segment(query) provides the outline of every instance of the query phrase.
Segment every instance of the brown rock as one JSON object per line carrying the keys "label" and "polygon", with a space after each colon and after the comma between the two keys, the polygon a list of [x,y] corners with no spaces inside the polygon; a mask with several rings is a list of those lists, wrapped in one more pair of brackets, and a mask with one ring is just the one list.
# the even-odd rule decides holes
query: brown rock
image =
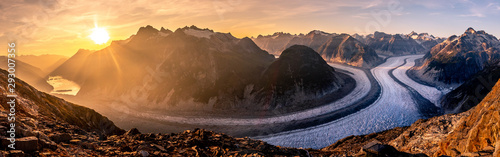
{"label": "brown rock", "polygon": [[6,156],[11,157],[23,157],[27,156],[25,154],[22,150],[10,150],[6,155]]}
{"label": "brown rock", "polygon": [[38,138],[34,137],[35,136],[31,136],[29,137],[25,137],[16,139],[16,142],[15,147],[17,150],[21,150],[25,152],[32,152],[38,150]]}
{"label": "brown rock", "polygon": [[124,135],[129,136],[137,135],[138,134],[142,134],[140,132],[137,128],[133,128],[131,129],[124,134]]}
{"label": "brown rock", "polygon": [[[439,152],[436,153],[437,156],[442,155],[449,155],[453,153],[453,148],[463,153],[476,152],[495,146],[497,151],[499,151],[498,146],[500,142],[498,138],[500,135],[500,115],[500,82],[499,80],[489,94],[475,107],[467,112],[471,114],[463,118],[460,121],[450,134],[447,135],[445,139],[441,143]],[[498,157],[498,152],[494,152]]]}
{"label": "brown rock", "polygon": [[70,135],[67,133],[57,133],[49,135],[49,138],[53,141],[57,143],[63,142],[67,143],[72,139],[71,135]]}

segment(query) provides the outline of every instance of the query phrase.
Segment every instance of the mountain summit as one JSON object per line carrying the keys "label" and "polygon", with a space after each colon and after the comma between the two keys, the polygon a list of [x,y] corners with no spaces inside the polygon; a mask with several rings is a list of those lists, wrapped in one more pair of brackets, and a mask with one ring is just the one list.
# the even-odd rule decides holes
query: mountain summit
{"label": "mountain summit", "polygon": [[461,83],[484,68],[487,63],[500,59],[500,41],[495,36],[488,34],[484,31],[476,31],[472,28],[468,28],[462,36],[450,36],[448,39],[432,48],[430,52],[424,57],[425,59],[423,65],[415,69],[420,79],[425,80],[429,82],[436,81],[442,82],[448,84],[457,83]]}

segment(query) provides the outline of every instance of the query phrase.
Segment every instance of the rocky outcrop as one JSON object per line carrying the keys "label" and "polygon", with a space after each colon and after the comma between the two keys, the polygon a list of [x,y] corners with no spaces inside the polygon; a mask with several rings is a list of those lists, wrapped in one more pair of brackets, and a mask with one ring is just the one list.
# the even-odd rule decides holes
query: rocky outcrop
{"label": "rocky outcrop", "polygon": [[427,82],[441,82],[447,84],[460,84],[467,80],[472,76],[483,69],[487,64],[500,59],[500,42],[497,38],[482,31],[476,31],[470,27],[465,33],[460,36],[451,36],[445,41],[432,48],[430,52],[426,55],[422,65],[418,67],[414,67],[411,72],[420,79]]}
{"label": "rocky outcrop", "polygon": [[318,53],[326,60],[330,62],[343,63],[354,66],[363,67],[374,67],[384,61],[376,54],[375,50],[364,44],[347,34],[342,34],[337,36],[332,37],[329,39],[318,49]]}
{"label": "rocky outcrop", "polygon": [[470,153],[478,154],[479,153],[493,153],[493,156],[500,156],[500,142],[498,137],[500,137],[500,123],[499,125],[500,117],[499,111],[500,109],[500,80],[488,95],[477,106],[466,112],[468,115],[463,117],[454,128],[440,143],[437,155],[451,155],[451,156]]}

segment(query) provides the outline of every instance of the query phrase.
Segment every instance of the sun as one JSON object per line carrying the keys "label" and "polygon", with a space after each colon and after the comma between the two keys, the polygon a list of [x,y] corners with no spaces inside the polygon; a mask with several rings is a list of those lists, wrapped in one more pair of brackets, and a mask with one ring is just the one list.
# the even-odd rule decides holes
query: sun
{"label": "sun", "polygon": [[92,30],[92,34],[89,37],[97,44],[102,44],[107,43],[107,42],[110,38],[108,33],[107,32],[104,28],[99,28],[97,27]]}

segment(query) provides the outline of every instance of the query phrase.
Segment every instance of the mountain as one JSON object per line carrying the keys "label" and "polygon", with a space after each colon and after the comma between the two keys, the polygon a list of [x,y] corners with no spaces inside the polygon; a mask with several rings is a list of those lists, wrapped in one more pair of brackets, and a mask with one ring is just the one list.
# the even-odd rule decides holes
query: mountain
{"label": "mountain", "polygon": [[459,113],[464,112],[470,109],[479,103],[491,90],[494,85],[496,80],[500,79],[500,61],[492,64],[485,66],[485,68],[474,75],[457,88],[450,92],[445,95],[441,100],[441,106],[446,113]]}
{"label": "mountain", "polygon": [[[370,68],[379,64],[381,60],[373,49],[354,38],[346,34],[332,34],[317,30],[313,30],[305,35],[293,35],[286,33],[279,32],[272,35],[263,36],[261,35],[253,39],[259,47],[273,54],[278,55],[286,49],[294,45],[303,45],[311,48],[320,54],[323,58],[329,62],[343,63],[354,66]],[[362,39],[362,37],[356,34],[356,36]]]}
{"label": "mountain", "polygon": [[[272,99],[271,102],[265,101],[262,94],[264,86],[259,86],[262,82],[263,74],[275,60],[274,56],[261,49],[249,38],[237,39],[229,33],[220,33],[207,29],[201,29],[194,26],[181,28],[174,32],[163,29],[158,30],[150,26],[139,28],[137,34],[124,41],[113,41],[109,47],[94,52],[81,50],[51,73],[50,76],[57,76],[72,81],[82,87],[76,97],[80,99],[90,98],[94,100],[105,99],[114,99],[113,101],[132,105],[138,110],[167,110],[208,111],[229,110],[265,110],[269,109],[268,103],[274,104],[283,98]],[[299,75],[293,74],[297,82],[301,79],[311,79],[307,72],[323,71],[326,64],[315,58],[302,58],[304,62],[296,62],[292,70],[300,71]],[[328,80],[333,81],[328,74],[314,79],[318,81]],[[322,64],[319,68],[306,65],[312,60]],[[299,86],[307,91],[317,88],[306,86]],[[333,90],[336,86],[324,86]],[[288,81],[284,77],[279,81]],[[142,106],[133,104],[149,104]],[[127,99],[133,97],[133,102]],[[311,69],[304,70],[304,66]],[[295,105],[299,105],[294,99]],[[272,75],[268,71],[267,75]],[[328,70],[324,72],[332,72]]]}
{"label": "mountain", "polygon": [[433,82],[438,81],[447,84],[458,84],[462,83],[484,68],[487,63],[490,63],[500,59],[500,42],[497,38],[482,31],[476,31],[472,28],[468,28],[465,33],[460,36],[453,35],[443,42],[433,47],[429,53],[424,58],[422,65],[418,67],[414,67],[411,72],[420,79],[427,82]]}
{"label": "mountain", "polygon": [[438,153],[438,155],[450,155],[463,154],[481,151],[493,152],[493,156],[497,156],[500,155],[500,141],[498,140],[499,134],[498,128],[500,128],[498,116],[498,112],[500,105],[500,82],[499,80],[488,95],[475,107],[466,113],[468,115],[462,118],[448,135],[441,141]]}
{"label": "mountain", "polygon": [[408,39],[410,38],[414,40],[424,47],[427,50],[429,50],[436,45],[444,41],[446,39],[440,38],[438,38],[432,35],[430,35],[427,33],[421,33],[419,34],[413,31],[409,34],[408,34],[404,36]]}
{"label": "mountain", "polygon": [[50,55],[46,54],[48,55],[24,55],[16,56],[16,59],[25,63],[27,63],[42,70],[44,76],[51,72],[56,68],[58,67],[68,59],[68,57],[60,55]]}
{"label": "mountain", "polygon": [[277,32],[272,35],[268,35],[264,36],[260,35],[256,38],[252,38],[253,41],[262,49],[270,53],[271,54],[279,55],[285,48],[285,47],[289,42],[292,38],[296,37],[296,35],[292,35],[289,33]]}
{"label": "mountain", "polygon": [[319,48],[328,40],[332,37],[338,35],[336,34],[332,34],[317,30],[314,30],[305,35],[299,36],[297,36],[291,39],[285,46],[283,50],[290,47],[294,45],[304,45],[309,47],[318,52],[319,52]]}
{"label": "mountain", "polygon": [[[150,107],[166,106],[190,109],[194,107],[177,105],[183,103],[192,104],[199,103],[206,104],[210,102],[216,107],[224,101],[232,101],[241,97],[246,86],[256,81],[259,77],[261,72],[274,60],[273,56],[262,50],[249,38],[238,39],[229,34],[214,32],[212,30],[196,28],[195,26],[180,28],[173,32],[164,29],[158,30],[150,26],[140,28],[137,34],[124,41],[113,42],[109,47],[93,52],[81,50],[58,68],[52,72],[50,76],[59,76],[75,82],[81,86],[78,96],[96,96],[103,95],[124,96],[124,94],[133,94],[139,90],[144,94],[144,103],[148,102]],[[223,95],[231,95],[230,100],[217,99]]]}
{"label": "mountain", "polygon": [[[15,73],[16,77],[20,78],[31,84],[39,90],[47,92],[49,92],[52,88],[46,81],[45,77],[44,79],[45,74],[42,70],[20,60],[18,60],[17,55],[15,59],[14,57],[15,63]],[[0,68],[3,69],[8,69],[8,58],[5,56],[0,56]]]}
{"label": "mountain", "polygon": [[394,35],[388,34],[381,32],[375,32],[375,33],[366,37],[366,44],[373,48],[373,49],[377,50],[377,53],[387,55],[401,55],[416,54],[425,53],[425,48],[412,38],[406,38],[399,34]]}
{"label": "mountain", "polygon": [[319,49],[319,54],[326,60],[330,62],[345,63],[353,66],[364,67],[374,67],[382,62],[382,60],[376,53],[373,49],[357,40],[351,36],[347,34],[343,34],[329,38]]}
{"label": "mountain", "polygon": [[319,54],[309,47],[301,45],[294,45],[282,52],[279,58],[268,67],[264,72],[260,83],[263,88],[263,94],[264,100],[269,101],[269,106],[272,108],[278,108],[281,106],[286,106],[297,103],[316,98],[332,91],[338,90],[344,84],[343,80],[332,67],[327,64]]}

